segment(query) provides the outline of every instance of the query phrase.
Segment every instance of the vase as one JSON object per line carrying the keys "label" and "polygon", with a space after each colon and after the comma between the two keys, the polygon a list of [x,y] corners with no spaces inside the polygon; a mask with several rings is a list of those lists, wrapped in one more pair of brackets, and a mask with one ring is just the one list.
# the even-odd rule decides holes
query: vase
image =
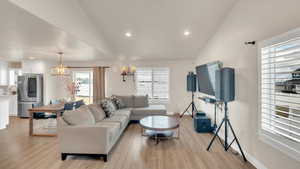
{"label": "vase", "polygon": [[75,102],[76,101],[75,96],[76,95],[71,95],[70,100],[71,102]]}

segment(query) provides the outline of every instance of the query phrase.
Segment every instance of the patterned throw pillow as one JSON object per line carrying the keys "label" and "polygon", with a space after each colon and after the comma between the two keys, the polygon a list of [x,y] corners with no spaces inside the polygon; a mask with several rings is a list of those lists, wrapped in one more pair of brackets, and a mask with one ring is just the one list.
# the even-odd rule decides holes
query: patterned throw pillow
{"label": "patterned throw pillow", "polygon": [[105,99],[101,101],[101,106],[104,111],[106,115],[106,117],[111,117],[116,110],[117,109],[115,105],[114,104],[111,99]]}
{"label": "patterned throw pillow", "polygon": [[118,109],[126,108],[126,106],[124,102],[123,103],[122,99],[118,98],[118,97],[114,95],[110,97],[112,98],[111,99],[115,104]]}

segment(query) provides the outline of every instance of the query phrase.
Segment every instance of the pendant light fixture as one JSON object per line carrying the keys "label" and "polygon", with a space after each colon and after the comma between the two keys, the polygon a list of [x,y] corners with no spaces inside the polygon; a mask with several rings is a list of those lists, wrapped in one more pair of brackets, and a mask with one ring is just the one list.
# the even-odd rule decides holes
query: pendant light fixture
{"label": "pendant light fixture", "polygon": [[59,64],[51,69],[51,75],[54,76],[68,76],[70,75],[70,71],[67,66],[63,65],[63,59],[62,61],[63,53],[63,52],[58,52],[59,58]]}

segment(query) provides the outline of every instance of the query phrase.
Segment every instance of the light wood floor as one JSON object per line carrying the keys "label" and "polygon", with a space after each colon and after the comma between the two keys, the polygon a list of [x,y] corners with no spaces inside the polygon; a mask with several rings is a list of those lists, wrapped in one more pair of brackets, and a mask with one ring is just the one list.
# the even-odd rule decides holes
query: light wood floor
{"label": "light wood floor", "polygon": [[243,169],[255,169],[250,163],[244,163],[241,157],[229,152],[224,152],[219,142],[215,142],[210,153],[205,150],[212,136],[209,134],[198,134],[192,130],[192,120],[188,117],[182,120],[180,140],[169,140],[160,142],[157,146],[153,141],[141,136],[141,130],[138,124],[130,124],[127,129],[111,153],[106,164],[102,160],[89,157],[79,157],[74,156],[68,157],[66,161],[61,161],[58,149],[58,143],[57,138],[33,137],[28,136],[28,119],[11,118],[9,129],[0,131],[0,169]]}

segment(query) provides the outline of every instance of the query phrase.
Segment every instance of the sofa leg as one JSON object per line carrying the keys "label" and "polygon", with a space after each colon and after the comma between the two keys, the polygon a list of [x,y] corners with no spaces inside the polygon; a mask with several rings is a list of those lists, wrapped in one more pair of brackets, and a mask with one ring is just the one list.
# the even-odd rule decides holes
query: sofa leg
{"label": "sofa leg", "polygon": [[107,162],[108,158],[108,155],[103,155],[103,158],[104,162]]}
{"label": "sofa leg", "polygon": [[62,161],[66,160],[67,156],[67,154],[65,153],[61,153],[61,159]]}

